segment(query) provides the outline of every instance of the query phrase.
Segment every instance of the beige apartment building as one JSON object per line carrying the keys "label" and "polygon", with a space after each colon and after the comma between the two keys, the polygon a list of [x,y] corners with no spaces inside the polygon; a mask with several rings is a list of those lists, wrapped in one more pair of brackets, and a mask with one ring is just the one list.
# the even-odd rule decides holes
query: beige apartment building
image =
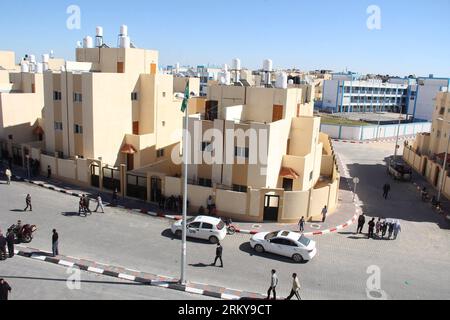
{"label": "beige apartment building", "polygon": [[[332,213],[338,202],[339,177],[330,139],[325,135],[320,133],[320,118],[313,116],[313,101],[314,91],[311,86],[292,86],[288,89],[265,87],[247,87],[227,85],[210,85],[205,113],[191,116],[189,120],[190,146],[190,163],[188,167],[188,197],[191,211],[195,211],[201,206],[205,207],[207,198],[213,195],[219,216],[231,217],[239,220],[259,222],[266,221],[276,221],[284,223],[297,222],[303,216],[309,220],[317,218],[326,204]],[[181,194],[181,179],[174,177],[166,177],[164,192],[166,196],[177,196]],[[254,153],[259,153],[262,158],[252,162]],[[254,152],[252,148],[255,144],[263,148]],[[231,150],[232,155],[226,154],[225,150]],[[211,129],[215,129],[213,135],[208,134]]]}
{"label": "beige apartment building", "polygon": [[[22,70],[20,65],[16,65],[14,52],[10,52],[0,51],[0,139],[2,152],[4,156],[12,157],[16,164],[22,165],[25,155],[29,153],[28,149],[20,145],[26,143],[36,146],[41,146],[44,139],[43,121],[44,97],[44,87],[42,70],[35,70],[33,73],[28,70]],[[59,59],[48,59],[47,64],[48,68],[58,68],[64,61]]]}
{"label": "beige apartment building", "polygon": [[424,133],[417,135],[414,141],[405,146],[403,157],[407,163],[411,165],[418,173],[422,175],[436,188],[441,188],[444,195],[450,199],[450,172],[449,170],[450,156],[448,158],[447,163],[444,167],[444,160],[446,150],[450,152],[449,144],[450,138],[450,93],[447,88],[446,90],[438,93],[435,99],[435,106],[432,119],[432,128],[430,133]]}

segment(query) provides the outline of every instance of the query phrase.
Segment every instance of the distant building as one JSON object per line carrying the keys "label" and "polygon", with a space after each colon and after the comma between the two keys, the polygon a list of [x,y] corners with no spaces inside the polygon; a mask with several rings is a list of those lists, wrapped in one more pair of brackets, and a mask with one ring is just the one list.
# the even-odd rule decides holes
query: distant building
{"label": "distant building", "polygon": [[353,73],[346,73],[344,74],[334,74],[332,80],[325,80],[323,86],[323,97],[322,108],[330,110],[337,113],[342,112],[394,112],[406,114],[410,116],[415,120],[423,120],[430,121],[432,118],[433,100],[436,95],[441,89],[449,86],[450,79],[446,78],[435,78],[433,77],[412,79],[390,78],[386,81],[377,78],[366,80]]}

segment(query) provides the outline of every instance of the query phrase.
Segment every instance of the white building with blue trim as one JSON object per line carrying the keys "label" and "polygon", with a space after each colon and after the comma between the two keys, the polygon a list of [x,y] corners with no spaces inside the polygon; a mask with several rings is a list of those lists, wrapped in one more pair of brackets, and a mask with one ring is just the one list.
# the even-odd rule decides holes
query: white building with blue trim
{"label": "white building with blue trim", "polygon": [[328,109],[335,113],[348,112],[395,112],[410,115],[415,121],[430,121],[434,110],[435,98],[438,92],[446,90],[450,87],[450,78],[434,78],[431,74],[428,78],[422,77],[414,79],[406,78],[392,78],[387,81],[376,79],[363,80],[361,77],[354,73],[341,73],[337,74],[333,74],[332,80],[324,80],[322,109]]}

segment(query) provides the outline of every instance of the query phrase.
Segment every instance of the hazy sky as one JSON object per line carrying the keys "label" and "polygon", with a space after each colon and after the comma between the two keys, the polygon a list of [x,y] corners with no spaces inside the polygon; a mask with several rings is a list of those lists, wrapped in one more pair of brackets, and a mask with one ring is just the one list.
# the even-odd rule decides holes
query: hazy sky
{"label": "hazy sky", "polygon": [[[275,67],[284,68],[296,67],[304,70],[315,69],[350,70],[362,73],[379,73],[404,76],[411,74],[421,75],[450,76],[450,0],[434,0],[430,1],[414,0],[307,0],[201,0],[181,1],[177,0],[151,1],[55,0],[28,1],[22,0],[0,0],[1,20],[0,50],[15,50],[18,57],[28,53],[40,55],[53,49],[57,57],[74,59],[75,43],[87,35],[95,36],[95,26],[104,26],[106,43],[116,47],[120,24],[127,24],[132,41],[137,47],[160,50],[160,65],[179,63],[192,65],[231,63],[232,58],[239,57],[244,67],[259,68],[264,58],[272,58]],[[368,15],[367,8],[371,5],[377,5],[381,10],[381,30],[370,30],[367,26]],[[69,15],[66,9],[71,5],[78,5],[81,11],[81,29],[69,30],[66,25]]]}

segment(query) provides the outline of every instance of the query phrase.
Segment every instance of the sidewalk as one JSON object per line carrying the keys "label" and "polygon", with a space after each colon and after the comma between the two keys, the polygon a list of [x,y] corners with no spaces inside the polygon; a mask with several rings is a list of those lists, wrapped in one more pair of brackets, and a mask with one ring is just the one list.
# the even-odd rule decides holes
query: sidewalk
{"label": "sidewalk", "polygon": [[[358,213],[358,207],[353,200],[353,194],[350,186],[346,185],[349,179],[341,176],[341,183],[339,193],[339,202],[338,207],[334,213],[328,216],[325,223],[321,221],[316,221],[305,223],[305,228],[304,232],[305,236],[310,236],[323,235],[341,230],[353,224],[356,220]],[[13,178],[18,181],[23,181],[58,192],[68,194],[78,198],[83,194],[94,199],[100,194],[106,207],[112,205],[107,201],[112,198],[112,192],[102,192],[93,188],[82,188],[72,184],[41,176],[30,179],[26,179],[27,174],[26,170],[20,167],[12,167]],[[157,205],[135,199],[120,197],[117,206],[118,208],[130,210],[134,213],[140,213],[173,220],[177,220],[181,219],[181,214],[159,209]],[[249,234],[255,234],[259,232],[270,232],[280,230],[285,230],[299,232],[298,224],[260,223],[251,223],[235,221],[234,224],[238,233]],[[340,172],[346,171],[340,162]],[[76,199],[74,206],[79,205]]]}
{"label": "sidewalk", "polygon": [[178,279],[157,275],[116,266],[106,265],[83,259],[61,255],[54,257],[48,252],[21,246],[16,247],[20,250],[15,250],[15,254],[24,257],[59,265],[68,268],[76,267],[84,271],[103,275],[121,279],[138,283],[145,285],[153,286],[186,292],[188,293],[202,295],[224,300],[262,300],[266,298],[261,294],[231,289],[215,286],[190,282],[184,285],[180,284]]}

